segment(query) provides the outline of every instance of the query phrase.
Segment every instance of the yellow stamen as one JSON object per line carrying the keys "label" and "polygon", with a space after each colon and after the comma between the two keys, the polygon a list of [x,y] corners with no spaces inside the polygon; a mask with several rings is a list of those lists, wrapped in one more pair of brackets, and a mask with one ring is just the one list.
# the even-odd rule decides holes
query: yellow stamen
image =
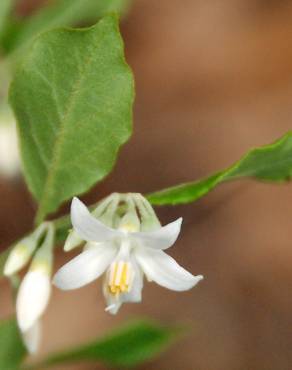
{"label": "yellow stamen", "polygon": [[121,293],[129,292],[130,274],[130,267],[128,262],[120,261],[121,262],[116,262],[112,263],[110,270],[108,288],[109,286],[109,292],[113,294],[118,296]]}

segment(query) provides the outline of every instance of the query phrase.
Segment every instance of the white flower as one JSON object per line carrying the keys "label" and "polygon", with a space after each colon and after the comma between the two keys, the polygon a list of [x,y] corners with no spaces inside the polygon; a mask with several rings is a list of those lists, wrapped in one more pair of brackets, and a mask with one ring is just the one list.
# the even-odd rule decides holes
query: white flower
{"label": "white flower", "polygon": [[[141,302],[141,293],[143,286],[144,273],[149,281],[153,281],[166,288],[177,291],[189,290],[203,278],[201,275],[194,276],[177,264],[175,260],[162,251],[174,245],[179,234],[182,222],[181,218],[165,226],[161,227],[151,206],[140,194],[129,194],[123,197],[115,194],[115,207],[112,200],[99,215],[99,220],[90,213],[82,202],[76,198],[73,199],[71,207],[71,219],[75,232],[87,243],[84,251],[61,268],[56,274],[52,282],[61,289],[66,290],[79,288],[93,281],[105,273],[103,290],[107,303],[106,310],[115,315],[123,302]],[[113,226],[111,228],[101,221],[102,219]],[[111,210],[111,218],[108,217]]]}
{"label": "white flower", "polygon": [[[41,245],[36,252],[29,269],[21,283],[17,294],[16,303],[16,314],[18,325],[22,334],[24,342],[30,353],[35,353],[39,347],[40,337],[40,319],[44,312],[48,304],[51,293],[51,276],[53,252],[52,251],[54,240],[54,226],[50,223],[45,223],[43,227],[40,226],[35,233],[38,235],[38,239],[44,231],[46,231],[46,235]],[[16,270],[12,268],[20,264],[13,264],[14,260],[14,257],[8,260],[8,270]],[[16,253],[12,251],[12,257]],[[37,249],[37,244],[33,247]],[[18,251],[19,247],[15,250]]]}
{"label": "white flower", "polygon": [[33,326],[43,313],[48,303],[51,291],[50,277],[47,270],[39,268],[35,270],[31,270],[26,274],[21,283],[17,297],[16,303],[16,307],[17,319],[19,327],[22,332],[25,332]]}

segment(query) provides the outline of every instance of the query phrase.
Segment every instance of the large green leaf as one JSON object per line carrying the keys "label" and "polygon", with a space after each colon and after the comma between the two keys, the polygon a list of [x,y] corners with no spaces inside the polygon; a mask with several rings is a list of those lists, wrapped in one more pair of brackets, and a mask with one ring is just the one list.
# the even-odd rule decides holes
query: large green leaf
{"label": "large green leaf", "polygon": [[48,5],[42,7],[34,14],[29,17],[24,18],[18,30],[10,40],[9,49],[24,49],[31,41],[33,37],[42,32],[58,27],[76,25],[80,24],[82,22],[91,20],[95,21],[109,12],[113,12],[123,13],[127,8],[129,0],[51,0]]}
{"label": "large green leaf", "polygon": [[155,205],[173,205],[189,203],[201,198],[218,185],[224,182],[245,178],[253,178],[260,181],[281,182],[290,180],[292,175],[292,133],[290,132],[274,143],[257,148],[250,151],[240,160],[234,164],[229,168],[204,179],[175,186],[149,194],[147,197],[150,202]]}
{"label": "large green leaf", "polygon": [[115,162],[119,147],[127,141],[131,134],[132,126],[132,107],[134,95],[134,86],[132,74],[124,59],[123,45],[118,28],[118,18],[112,15],[104,18],[96,25],[88,29],[76,30],[65,29],[48,31],[37,38],[23,66],[16,74],[10,90],[10,102],[17,118],[24,172],[29,188],[39,202],[38,221],[42,220],[49,212],[55,211],[62,202],[77,194],[85,192],[98,181],[102,180],[111,170]]}
{"label": "large green leaf", "polygon": [[26,354],[26,350],[22,342],[17,326],[15,319],[8,319],[10,320],[1,321],[0,324],[0,370],[18,370],[20,365]]}
{"label": "large green leaf", "polygon": [[164,327],[147,320],[139,320],[126,325],[108,335],[103,339],[99,339],[91,343],[75,349],[53,355],[43,362],[33,367],[35,369],[50,367],[56,365],[80,361],[102,362],[108,365],[119,368],[124,367],[131,367],[143,362],[151,359],[167,348],[176,338],[181,331],[176,328]]}

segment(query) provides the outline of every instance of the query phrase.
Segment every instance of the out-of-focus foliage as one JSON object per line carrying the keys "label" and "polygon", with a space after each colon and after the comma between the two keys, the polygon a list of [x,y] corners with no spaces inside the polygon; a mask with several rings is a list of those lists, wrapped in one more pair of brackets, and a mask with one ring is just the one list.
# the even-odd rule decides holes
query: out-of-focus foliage
{"label": "out-of-focus foliage", "polygon": [[36,369],[44,368],[67,363],[85,361],[98,362],[102,362],[110,366],[117,368],[132,367],[146,361],[150,360],[173,343],[173,342],[182,331],[177,328],[169,327],[165,327],[147,320],[136,320],[121,327],[112,332],[105,337],[92,342],[86,345],[68,351],[53,355],[43,362],[34,367]]}
{"label": "out-of-focus foliage", "polygon": [[42,221],[48,213],[55,211],[62,202],[75,195],[85,192],[98,181],[104,178],[113,168],[119,147],[127,141],[132,132],[132,107],[134,96],[134,86],[132,74],[124,59],[123,43],[118,28],[118,20],[116,16],[106,16],[97,25],[87,29],[77,30],[53,30],[43,34],[37,38],[22,67],[16,74],[10,90],[10,101],[18,122],[20,142],[24,173],[29,188],[39,203],[38,221]]}
{"label": "out-of-focus foliage", "polygon": [[166,327],[148,320],[136,320],[126,324],[108,334],[104,338],[99,338],[87,344],[52,355],[40,363],[35,364],[27,367],[22,365],[23,360],[27,353],[22,341],[15,319],[11,319],[0,322],[0,370],[15,370],[26,369],[37,370],[52,367],[56,365],[83,361],[88,362],[102,362],[110,366],[118,368],[125,367],[132,367],[140,363],[151,360],[164,350],[168,348],[181,334],[181,329],[170,326]]}
{"label": "out-of-focus foliage", "polygon": [[22,342],[17,326],[15,319],[11,319],[0,322],[0,369],[7,370],[19,370],[19,367],[26,354],[26,350]]}
{"label": "out-of-focus foliage", "polygon": [[0,3],[0,40],[2,36],[8,21],[8,17],[13,6],[14,2],[14,0],[1,0]]}
{"label": "out-of-focus foliage", "polygon": [[272,144],[253,149],[247,153],[244,157],[229,168],[204,179],[197,181],[183,184],[152,193],[147,196],[148,200],[155,205],[173,205],[189,203],[201,198],[218,185],[225,182],[245,178],[251,178],[262,181],[279,182],[284,182],[291,179],[292,171],[292,133],[290,132]]}
{"label": "out-of-focus foliage", "polygon": [[[40,33],[54,28],[68,26],[80,25],[90,22],[94,22],[109,12],[116,12],[122,15],[127,9],[129,4],[129,0],[52,0],[48,2],[47,6],[43,6],[36,11],[31,16],[27,16],[19,19],[11,16],[9,23],[6,28],[6,34],[3,40],[3,45],[7,52],[15,50],[24,50],[30,43],[34,37]],[[0,12],[5,3],[13,2],[13,0],[1,0]]]}

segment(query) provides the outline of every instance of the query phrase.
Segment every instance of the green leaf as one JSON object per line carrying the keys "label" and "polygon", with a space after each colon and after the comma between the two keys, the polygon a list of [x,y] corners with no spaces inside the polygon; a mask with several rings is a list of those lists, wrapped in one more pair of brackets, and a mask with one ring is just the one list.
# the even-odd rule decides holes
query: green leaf
{"label": "green leaf", "polygon": [[41,7],[39,9],[36,13],[29,17],[23,19],[21,27],[15,35],[13,40],[10,40],[10,49],[24,49],[31,41],[35,36],[42,32],[59,27],[77,25],[82,22],[91,20],[96,21],[107,13],[112,12],[124,13],[128,6],[129,0],[51,0],[49,5]]}
{"label": "green leaf", "polygon": [[99,339],[89,344],[68,351],[53,355],[43,362],[33,367],[35,369],[50,367],[56,365],[80,361],[102,362],[108,365],[120,368],[123,367],[130,367],[135,366],[156,356],[170,345],[181,331],[176,328],[167,328],[147,320],[138,320],[127,324],[108,335],[103,339]]}
{"label": "green leaf", "polygon": [[155,205],[173,205],[190,203],[202,197],[218,185],[228,181],[244,178],[251,178],[262,181],[276,182],[281,183],[290,180],[292,175],[292,132],[288,132],[287,134],[274,143],[257,148],[250,151],[240,160],[227,169],[217,173],[207,178],[198,181],[186,183],[149,194],[147,197],[150,202]]}
{"label": "green leaf", "polygon": [[62,202],[77,194],[84,193],[97,182],[103,179],[113,168],[120,146],[129,139],[132,129],[132,107],[134,96],[134,86],[132,74],[124,59],[123,45],[118,28],[118,18],[112,15],[106,17],[93,27],[80,30],[65,29],[49,31],[37,38],[31,51],[21,69],[16,74],[10,89],[10,102],[17,119],[24,173],[29,188],[39,203],[37,221],[43,220],[47,214],[56,210]]}
{"label": "green leaf", "polygon": [[14,0],[1,0],[0,3],[0,40],[2,37],[2,35],[9,19],[9,15],[14,4]]}
{"label": "green leaf", "polygon": [[1,321],[0,324],[0,369],[7,370],[18,370],[26,354],[26,350],[22,342],[17,325],[15,319],[8,319],[10,320]]}

